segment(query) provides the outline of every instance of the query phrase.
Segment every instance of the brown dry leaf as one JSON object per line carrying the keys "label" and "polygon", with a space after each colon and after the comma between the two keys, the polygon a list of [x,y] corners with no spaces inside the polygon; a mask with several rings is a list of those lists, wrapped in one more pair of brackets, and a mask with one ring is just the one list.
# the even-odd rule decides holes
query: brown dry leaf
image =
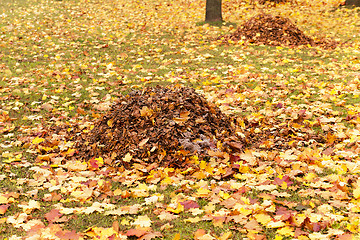
{"label": "brown dry leaf", "polygon": [[254,156],[250,150],[244,150],[246,151],[238,156],[241,158],[241,159],[246,161],[250,166],[254,166],[258,165],[259,162],[257,158]]}

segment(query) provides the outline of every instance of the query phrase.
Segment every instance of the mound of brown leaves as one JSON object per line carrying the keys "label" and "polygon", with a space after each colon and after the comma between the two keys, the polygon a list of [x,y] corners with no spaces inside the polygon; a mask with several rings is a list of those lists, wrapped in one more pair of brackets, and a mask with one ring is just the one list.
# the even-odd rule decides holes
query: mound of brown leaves
{"label": "mound of brown leaves", "polygon": [[280,16],[275,16],[268,14],[260,14],[251,18],[236,30],[233,34],[225,36],[219,37],[225,39],[226,41],[230,40],[235,41],[243,40],[247,41],[251,43],[259,44],[263,44],[273,46],[278,46],[282,45],[289,46],[301,46],[299,45],[321,46],[325,48],[332,48],[336,47],[337,43],[333,41],[326,40],[316,41],[311,38],[307,36],[288,19]]}
{"label": "mound of brown leaves", "polygon": [[182,87],[159,87],[148,87],[141,91],[133,91],[113,105],[110,111],[100,119],[89,133],[81,135],[77,142],[80,157],[86,160],[93,158],[102,157],[115,164],[129,166],[135,163],[158,163],[162,165],[183,166],[188,156],[193,155],[206,156],[208,150],[216,151],[218,147],[222,149],[220,142],[237,151],[241,151],[241,141],[235,135],[235,127],[231,120],[214,105],[207,102],[204,97],[197,93],[192,88]]}

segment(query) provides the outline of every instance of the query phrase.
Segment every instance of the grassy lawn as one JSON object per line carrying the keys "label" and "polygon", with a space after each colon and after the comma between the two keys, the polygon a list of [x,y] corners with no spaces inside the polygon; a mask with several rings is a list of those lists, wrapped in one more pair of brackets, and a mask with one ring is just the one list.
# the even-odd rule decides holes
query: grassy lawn
{"label": "grassy lawn", "polygon": [[[360,231],[360,183],[358,179],[360,171],[360,10],[340,6],[341,0],[301,0],[275,6],[261,5],[248,0],[223,0],[224,24],[204,24],[205,1],[197,0],[142,1],[130,0],[1,0],[0,8],[0,239],[222,239],[358,239]],[[74,147],[74,140],[66,137],[77,130],[88,131],[119,97],[133,90],[156,85],[180,85],[194,88],[228,115],[238,124],[242,135],[247,141],[247,147],[235,162],[225,157],[212,157],[206,161],[195,156],[192,169],[178,169],[162,166],[152,169],[137,165],[131,169],[115,168],[105,164],[95,169],[87,162],[68,160],[79,150]],[[225,44],[215,38],[232,32],[249,18],[262,12],[288,17],[306,34],[316,39],[328,38],[345,43],[330,51],[319,47],[273,47],[242,42]]]}

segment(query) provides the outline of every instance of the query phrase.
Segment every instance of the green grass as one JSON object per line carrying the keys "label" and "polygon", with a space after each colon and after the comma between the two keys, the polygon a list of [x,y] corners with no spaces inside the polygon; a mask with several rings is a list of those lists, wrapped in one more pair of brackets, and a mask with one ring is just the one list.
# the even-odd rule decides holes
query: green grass
{"label": "green grass", "polygon": [[198,26],[202,26],[206,24],[207,24],[211,26],[221,27],[224,26],[232,27],[236,28],[237,27],[237,23],[228,22],[220,21],[210,21],[212,22],[200,21],[202,22],[197,22],[196,25]]}
{"label": "green grass", "polygon": [[[30,142],[36,136],[53,137],[59,125],[66,124],[71,128],[72,123],[84,124],[104,114],[97,106],[108,102],[112,103],[120,96],[147,86],[179,84],[195,88],[202,91],[215,101],[227,100],[226,104],[217,103],[223,108],[225,104],[240,111],[227,113],[234,117],[246,118],[257,114],[275,121],[294,121],[292,113],[301,110],[314,113],[309,121],[315,121],[320,117],[333,117],[332,112],[339,111],[338,117],[347,130],[359,127],[349,122],[347,105],[354,106],[356,116],[360,102],[357,95],[360,52],[354,48],[341,47],[334,50],[326,50],[318,48],[296,48],[259,46],[252,44],[222,44],[214,40],[218,36],[232,33],[247,17],[256,13],[259,9],[249,7],[246,1],[232,10],[227,4],[224,11],[227,22],[211,23],[202,22],[199,6],[181,6],[175,1],[161,2],[149,0],[145,4],[134,1],[119,2],[111,0],[82,2],[73,0],[55,1],[2,0],[0,4],[0,113],[6,111],[11,119],[3,124],[16,126],[14,130],[0,134],[0,143],[13,146],[0,146],[0,176],[6,176],[0,180],[0,188],[5,192],[15,192],[21,195],[0,218],[6,218],[22,211],[17,205],[31,199],[26,192],[37,189],[37,198],[42,208],[31,213],[33,219],[40,219],[47,225],[44,215],[56,205],[57,201],[40,202],[55,180],[65,189],[71,180],[58,180],[61,174],[75,176],[80,173],[65,170],[62,174],[46,164],[35,162],[37,155],[46,153]],[[301,29],[323,36],[329,34],[344,41],[351,40],[358,47],[358,25],[351,23],[359,16],[358,10],[336,9],[326,6],[307,10],[299,6],[279,5],[266,11],[293,16],[305,16],[297,19]],[[157,204],[147,206],[136,215],[108,216],[101,213],[81,214],[70,214],[64,228],[83,232],[90,227],[111,227],[114,221],[128,220],[132,222],[137,216],[148,215],[153,222],[152,228],[157,231],[168,221],[160,221],[152,211],[167,207],[179,193],[191,198],[198,190],[191,185],[185,192],[179,185],[169,185],[164,189],[158,184],[158,190],[148,192],[162,194],[165,198]],[[174,227],[162,232],[165,239],[172,239],[179,232],[182,239],[192,239],[196,229],[203,229],[217,236],[231,230],[233,239],[245,239],[247,234],[238,230],[239,226],[232,222],[224,223],[223,227],[216,227],[210,220],[191,224],[183,221],[187,218],[194,217],[188,210],[178,214],[178,218],[168,222]],[[119,206],[145,203],[144,197],[107,197],[101,194],[91,201],[106,201]],[[31,166],[49,170],[53,179],[46,179],[43,186],[31,187],[23,180],[35,178]],[[56,193],[62,195],[63,207],[78,208],[91,206],[91,202],[65,201],[70,195],[57,188]],[[111,192],[117,189],[128,190],[144,180],[134,181],[134,185],[129,186],[101,173],[96,173],[111,182]],[[7,223],[0,230],[1,239],[25,233]],[[21,163],[26,166],[7,163],[6,151],[15,156],[22,153]],[[289,190],[290,197],[286,201],[300,202],[312,199],[298,195],[296,191]],[[337,170],[325,167],[318,177],[337,176]],[[325,135],[333,130],[324,131],[317,123],[308,126],[319,135]],[[264,227],[262,234],[273,240],[277,235],[276,230]],[[202,209],[212,201],[206,197],[194,197]],[[258,198],[260,191],[252,190],[245,193],[245,197]],[[332,228],[346,230],[345,222],[334,222]],[[318,23],[320,18],[335,25],[331,29]],[[339,100],[345,100],[343,105],[336,104],[333,98],[341,94],[345,94]],[[326,204],[326,200],[317,195],[318,205]],[[126,231],[134,226],[124,224],[119,230]],[[238,101],[241,97],[231,93],[230,89],[244,96],[243,101]],[[266,163],[278,172],[277,164]],[[250,179],[235,180],[246,184]],[[267,170],[261,170],[259,175],[268,174]],[[205,179],[208,183],[214,179],[210,176]],[[319,109],[323,109],[324,113],[315,113]],[[301,185],[299,189],[305,189],[309,186]],[[283,108],[273,107],[283,103]],[[217,204],[215,211],[223,207]],[[323,143],[320,148],[330,147]],[[354,186],[349,184],[351,194]],[[50,103],[51,110],[45,108]],[[283,172],[291,171],[284,167]]]}

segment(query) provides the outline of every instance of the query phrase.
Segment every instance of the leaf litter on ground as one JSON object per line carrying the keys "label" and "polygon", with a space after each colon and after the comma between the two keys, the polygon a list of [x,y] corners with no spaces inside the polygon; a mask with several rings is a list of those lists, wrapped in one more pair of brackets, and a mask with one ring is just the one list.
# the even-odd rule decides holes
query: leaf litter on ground
{"label": "leaf litter on ground", "polygon": [[[195,27],[195,22],[202,18],[203,3],[183,1],[154,4],[132,1],[104,4],[92,2],[59,1],[13,8],[13,12],[21,11],[17,16],[5,10],[1,49],[6,62],[0,65],[4,83],[1,87],[1,164],[0,228],[6,237],[31,239],[134,238],[197,239],[281,239],[286,238],[309,239],[352,239],[359,234],[359,184],[358,180],[359,110],[358,40],[353,37],[354,46],[342,46],[330,51],[317,48],[288,49],[282,45],[275,48],[252,45],[223,46],[205,42],[208,36],[218,36],[230,31],[228,27],[214,28],[207,25]],[[75,145],[80,129],[83,136],[95,129],[95,123],[107,116],[109,108],[116,98],[123,97],[121,92],[162,81],[169,83],[191,84],[201,92],[209,103],[217,105],[238,128],[241,138],[245,140],[243,152],[238,152],[239,144],[230,144],[227,152],[221,145],[208,149],[204,159],[202,153],[192,155],[190,164],[183,169],[158,165],[149,167],[144,164],[133,163],[131,168],[116,167],[105,155],[81,159],[74,157],[83,149]],[[266,11],[289,16],[308,33],[321,31],[345,39],[356,35],[357,24],[350,24],[359,16],[355,10],[330,9],[340,1],[298,1],[299,5],[283,4]],[[262,10],[246,3],[238,5],[225,1],[224,18],[241,22],[243,16],[254,17]],[[186,124],[190,115],[180,113],[171,120]],[[150,143],[146,136],[135,143],[140,147]],[[152,114],[149,106],[142,110],[144,120]],[[124,152],[122,159],[133,161],[138,158]],[[186,141],[191,146],[197,148],[196,142]],[[144,8],[150,11],[144,17]],[[105,127],[113,124],[107,120]]]}

